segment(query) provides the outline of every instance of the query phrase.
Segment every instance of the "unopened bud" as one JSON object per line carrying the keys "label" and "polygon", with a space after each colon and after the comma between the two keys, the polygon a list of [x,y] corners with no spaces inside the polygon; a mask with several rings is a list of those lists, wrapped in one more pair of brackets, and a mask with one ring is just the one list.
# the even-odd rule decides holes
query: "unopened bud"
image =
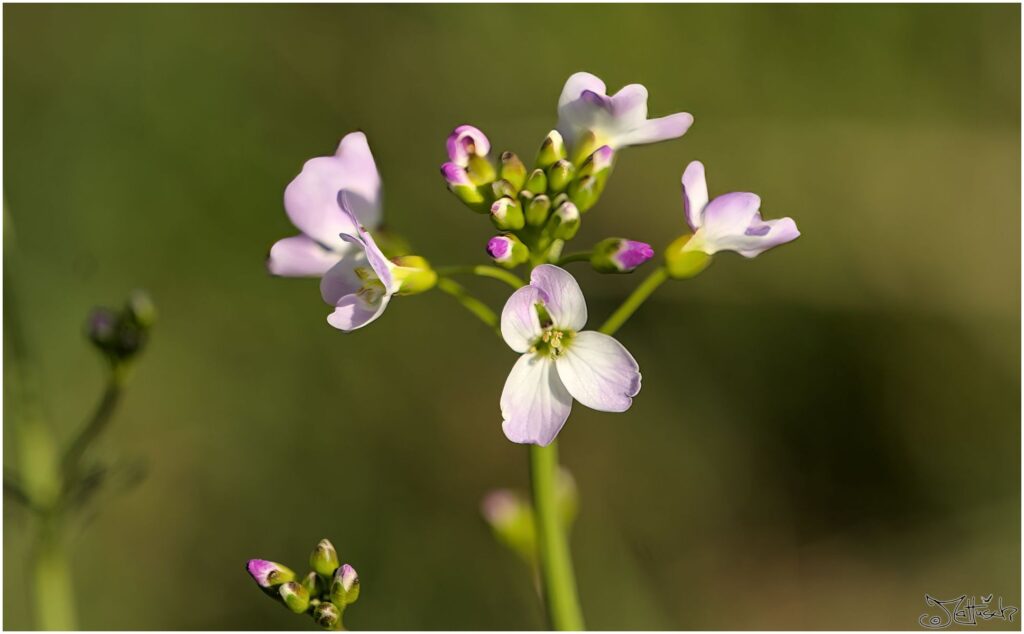
{"label": "unopened bud", "polygon": [[526,184],[525,189],[536,195],[545,193],[547,189],[547,178],[543,169],[537,168],[531,174]]}
{"label": "unopened bud", "polygon": [[[411,295],[421,293],[432,289],[437,281],[437,274],[426,259],[412,254],[393,258],[392,262],[397,266],[392,269],[393,280],[399,284],[398,295]],[[337,566],[337,557],[335,553],[334,565]],[[314,564],[313,568],[320,572]]]}
{"label": "unopened bud", "polygon": [[630,273],[654,256],[654,251],[650,245],[646,243],[620,238],[608,238],[595,245],[591,259],[591,263],[594,269],[603,273]]}
{"label": "unopened bud", "polygon": [[115,344],[119,316],[115,311],[103,307],[99,307],[92,310],[87,321],[86,331],[87,335],[92,342],[100,348],[105,350],[111,347]]}
{"label": "unopened bud", "polygon": [[303,579],[301,583],[308,593],[311,598],[316,598],[320,596],[325,589],[323,580],[317,572],[311,571]]}
{"label": "unopened bud", "polygon": [[497,229],[507,231],[517,231],[523,228],[525,220],[522,207],[518,201],[508,197],[504,197],[497,200],[492,204],[490,212],[491,220]]}
{"label": "unopened bud", "polygon": [[610,146],[605,145],[592,152],[580,167],[578,172],[579,176],[593,176],[598,177],[604,175],[606,176],[613,164],[614,158],[614,152]]}
{"label": "unopened bud", "polygon": [[529,249],[516,236],[509,234],[494,237],[489,240],[486,249],[489,256],[497,263],[507,268],[513,268],[525,262],[529,259]]}
{"label": "unopened bud", "polygon": [[516,191],[522,189],[525,183],[527,175],[527,168],[516,154],[512,152],[505,152],[500,157],[501,161],[500,178],[512,184]]}
{"label": "unopened bud", "polygon": [[335,548],[331,542],[327,539],[321,539],[310,555],[309,560],[311,568],[317,573],[326,576],[333,575],[339,564],[339,559]]}
{"label": "unopened bud", "polygon": [[575,236],[579,229],[581,222],[579,210],[572,202],[565,202],[556,209],[548,222],[548,232],[554,238],[564,240],[570,240]]}
{"label": "unopened bud", "polygon": [[588,131],[579,137],[573,152],[572,161],[575,165],[579,166],[599,147],[597,138],[594,132]]}
{"label": "unopened bud", "polygon": [[512,198],[516,197],[518,190],[513,184],[508,181],[503,179],[499,179],[490,184],[493,194],[493,198],[498,199],[504,197],[508,197]]}
{"label": "unopened bud", "polygon": [[490,144],[486,135],[476,127],[469,125],[460,125],[449,135],[446,145],[449,158],[453,163],[466,168],[472,156],[486,157],[490,150]]}
{"label": "unopened bud", "polygon": [[562,192],[572,180],[575,170],[574,166],[569,161],[562,159],[557,162],[548,169],[548,187],[551,192]]}
{"label": "unopened bud", "polygon": [[486,157],[482,156],[470,155],[466,171],[471,181],[477,185],[484,185],[492,182],[496,177],[496,172],[493,165]]}
{"label": "unopened bud", "polygon": [[484,196],[470,178],[465,169],[457,164],[450,162],[441,165],[441,172],[447,184],[449,190],[464,203],[472,209],[479,212],[486,211],[487,207]]}
{"label": "unopened bud", "polygon": [[336,572],[330,590],[330,598],[332,602],[339,606],[346,606],[353,603],[358,599],[360,591],[360,584],[358,576],[354,568],[348,564],[343,564]]}
{"label": "unopened bud", "polygon": [[156,309],[149,295],[145,291],[137,290],[132,292],[126,307],[126,314],[140,327],[146,329],[150,328],[155,323],[157,315]]}
{"label": "unopened bud", "polygon": [[507,489],[499,489],[488,493],[484,498],[481,505],[482,515],[498,540],[515,552],[528,562],[533,563],[536,558],[536,541],[533,512],[530,506],[522,495]]}
{"label": "unopened bud", "polygon": [[526,223],[531,226],[538,227],[543,226],[547,221],[551,206],[551,202],[547,195],[542,194],[534,197],[526,207]]}
{"label": "unopened bud", "polygon": [[685,234],[673,241],[665,250],[665,259],[666,267],[670,276],[677,279],[685,279],[694,277],[710,265],[712,257],[701,250],[690,250],[686,249],[693,235]]}
{"label": "unopened bud", "polygon": [[308,609],[310,602],[310,595],[308,591],[302,584],[292,581],[281,585],[278,591],[286,606],[292,611],[297,614],[301,614]]}
{"label": "unopened bud", "polygon": [[295,580],[295,573],[290,569],[278,563],[265,560],[254,559],[247,562],[247,570],[260,587],[265,588],[271,588]]}
{"label": "unopened bud", "polygon": [[313,617],[317,624],[322,628],[326,630],[337,630],[341,628],[342,621],[341,618],[341,611],[337,606],[330,602],[322,602],[314,608]]}
{"label": "unopened bud", "polygon": [[551,130],[543,142],[539,150],[536,163],[538,167],[545,169],[562,159],[566,159],[566,151],[563,138],[557,130]]}
{"label": "unopened bud", "polygon": [[571,201],[576,205],[580,212],[586,212],[596,203],[600,196],[600,185],[597,178],[593,176],[585,176],[572,182],[569,187],[568,194]]}

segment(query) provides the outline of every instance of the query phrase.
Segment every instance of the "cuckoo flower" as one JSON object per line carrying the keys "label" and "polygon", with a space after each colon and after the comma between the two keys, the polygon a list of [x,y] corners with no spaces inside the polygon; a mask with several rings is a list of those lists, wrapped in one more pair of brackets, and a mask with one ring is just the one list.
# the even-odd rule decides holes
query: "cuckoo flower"
{"label": "cuckoo flower", "polygon": [[500,401],[505,435],[513,442],[547,445],[553,441],[569,415],[574,398],[586,406],[599,411],[622,412],[629,408],[641,385],[641,377],[637,363],[628,351],[612,337],[595,331],[581,331],[587,321],[587,309],[581,289],[572,275],[557,266],[545,264],[533,269],[530,284],[514,292],[505,305],[501,318],[501,331],[505,342],[521,356],[508,376]]}
{"label": "cuckoo flower", "polygon": [[488,139],[480,129],[470,125],[460,125],[454,129],[447,139],[447,151],[451,162],[462,167],[468,167],[472,156],[486,157],[490,150],[490,144]]}
{"label": "cuckoo flower", "polygon": [[306,162],[300,174],[287,186],[284,196],[285,209],[290,220],[301,233],[278,241],[271,249],[267,265],[272,274],[289,277],[320,277],[352,250],[352,245],[341,238],[341,234],[354,235],[358,232],[349,215],[342,212],[338,204],[338,193],[343,189],[348,191],[353,215],[365,226],[376,229],[381,222],[380,193],[380,178],[365,136],[362,132],[353,132],[343,138],[333,156],[314,158]]}
{"label": "cuckoo flower", "polygon": [[760,197],[753,193],[735,192],[721,195],[710,201],[703,163],[694,160],[687,167],[682,177],[683,200],[686,219],[694,234],[682,249],[683,253],[699,251],[711,255],[719,251],[734,251],[747,258],[752,258],[769,249],[796,239],[800,234],[794,221],[788,217],[772,220],[762,220],[760,212]]}
{"label": "cuckoo flower", "polygon": [[678,113],[655,119],[647,119],[647,89],[641,84],[631,84],[621,88],[615,95],[607,96],[604,82],[594,75],[584,72],[577,72],[567,80],[558,102],[558,131],[570,147],[576,149],[584,135],[591,131],[594,135],[594,148],[607,145],[616,150],[628,146],[646,144],[680,137],[687,131],[694,119],[690,113]]}

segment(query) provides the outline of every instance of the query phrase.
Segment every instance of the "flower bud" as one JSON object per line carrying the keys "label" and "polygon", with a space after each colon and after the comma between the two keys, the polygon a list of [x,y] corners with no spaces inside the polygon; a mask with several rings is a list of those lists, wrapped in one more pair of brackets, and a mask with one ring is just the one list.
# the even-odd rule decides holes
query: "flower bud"
{"label": "flower bud", "polygon": [[486,157],[473,155],[470,156],[466,171],[471,181],[477,185],[484,185],[490,183],[495,179],[497,174],[492,164]]}
{"label": "flower bud", "polygon": [[524,215],[522,207],[518,201],[508,197],[504,197],[497,200],[492,204],[490,212],[491,220],[497,229],[507,231],[518,231],[524,227]]}
{"label": "flower bud", "polygon": [[526,207],[526,223],[531,226],[538,227],[543,226],[547,221],[551,205],[550,199],[545,194],[540,194],[533,198]]}
{"label": "flower bud", "polygon": [[589,176],[606,179],[613,164],[614,156],[614,152],[610,146],[605,145],[592,152],[580,167],[578,174],[580,177]]}
{"label": "flower bud", "polygon": [[317,572],[311,571],[303,579],[301,583],[311,598],[316,598],[320,596],[325,589],[323,580]]}
{"label": "flower bud", "polygon": [[548,169],[548,187],[551,192],[562,192],[572,180],[575,170],[574,166],[569,161],[562,159],[557,162]]}
{"label": "flower bud", "polygon": [[580,165],[599,147],[595,133],[592,131],[586,131],[578,140],[573,154],[572,161],[575,165]]}
{"label": "flower bud", "polygon": [[496,539],[528,562],[533,563],[536,558],[536,538],[533,513],[530,506],[522,495],[507,489],[499,489],[490,492],[484,498],[481,505],[481,511],[485,521],[490,527]]}
{"label": "flower bud", "polygon": [[460,125],[453,130],[446,142],[448,155],[451,162],[462,167],[468,167],[472,156],[486,157],[490,149],[490,144],[486,135],[476,127],[469,125]]}
{"label": "flower bud", "polygon": [[547,229],[549,234],[554,238],[564,240],[570,240],[575,236],[579,229],[581,223],[579,209],[571,202],[565,202],[556,209],[549,220]]}
{"label": "flower bud", "polygon": [[568,193],[570,200],[576,205],[580,212],[586,212],[596,203],[600,196],[600,188],[598,179],[593,176],[588,175],[574,181],[569,186]]}
{"label": "flower bud", "polygon": [[515,236],[511,234],[507,234],[493,237],[489,240],[486,249],[491,258],[498,264],[507,268],[513,268],[525,262],[529,259],[529,249]]}
{"label": "flower bud", "polygon": [[506,197],[512,198],[516,197],[518,190],[510,182],[503,179],[499,179],[490,184],[495,199]]}
{"label": "flower bud", "polygon": [[295,581],[291,581],[283,584],[279,587],[278,591],[286,606],[292,611],[297,614],[301,614],[308,609],[310,602],[310,595],[307,589],[301,584]]}
{"label": "flower bud", "polygon": [[595,245],[590,261],[594,269],[603,273],[630,273],[655,255],[651,246],[646,243],[620,238],[608,238]]}
{"label": "flower bud", "polygon": [[348,564],[343,564],[336,572],[330,588],[330,598],[332,602],[339,606],[343,607],[353,603],[358,599],[360,591],[360,584],[358,576],[354,568]]}
{"label": "flower bud", "polygon": [[700,250],[685,250],[693,235],[685,234],[672,242],[665,250],[665,259],[666,267],[670,276],[676,279],[687,279],[697,275],[711,264],[711,256]]}
{"label": "flower bud", "polygon": [[341,618],[341,611],[337,606],[330,602],[322,602],[314,608],[313,617],[317,624],[322,628],[326,630],[337,630],[341,628],[342,621]]}
{"label": "flower bud", "polygon": [[317,573],[326,576],[332,576],[339,565],[339,559],[335,548],[331,542],[327,539],[321,539],[310,555],[309,560],[311,568]]}
{"label": "flower bud", "polygon": [[465,204],[475,211],[481,212],[487,209],[484,197],[472,181],[464,168],[454,163],[449,162],[442,165],[441,170],[450,191]]}
{"label": "flower bud", "polygon": [[90,340],[98,347],[105,350],[115,346],[119,317],[116,312],[110,309],[102,307],[98,307],[93,309],[87,320],[86,333]]}
{"label": "flower bud", "polygon": [[545,173],[542,169],[538,168],[531,173],[526,185],[525,189],[536,195],[545,193],[547,189],[547,178]]}
{"label": "flower bud", "polygon": [[132,293],[128,301],[125,312],[134,322],[138,326],[145,329],[152,327],[156,320],[157,315],[155,306],[150,297],[145,291],[135,289]]}
{"label": "flower bud", "polygon": [[[394,280],[399,284],[398,295],[411,295],[428,291],[434,287],[437,281],[437,275],[425,258],[414,255],[407,255],[395,258],[391,261],[397,266],[392,270]],[[337,557],[335,553],[334,565],[337,566]],[[314,564],[310,563],[319,572]]]}
{"label": "flower bud", "polygon": [[501,163],[500,178],[511,183],[517,192],[522,189],[525,183],[527,175],[527,168],[516,154],[512,152],[505,152],[500,157]]}
{"label": "flower bud", "polygon": [[271,588],[295,580],[295,573],[290,569],[278,563],[265,560],[254,559],[247,562],[247,570],[260,587],[265,588]]}
{"label": "flower bud", "polygon": [[566,150],[563,138],[557,130],[551,130],[543,142],[538,153],[536,164],[542,169],[546,169],[558,161],[566,158]]}

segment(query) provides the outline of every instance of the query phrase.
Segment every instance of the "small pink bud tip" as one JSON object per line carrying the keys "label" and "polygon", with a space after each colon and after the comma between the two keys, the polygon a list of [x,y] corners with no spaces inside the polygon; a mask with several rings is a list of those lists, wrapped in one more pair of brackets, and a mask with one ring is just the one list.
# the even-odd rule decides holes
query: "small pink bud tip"
{"label": "small pink bud tip", "polygon": [[487,246],[487,253],[494,259],[498,261],[509,256],[511,249],[511,244],[507,237],[497,236],[489,239]]}
{"label": "small pink bud tip", "polygon": [[441,167],[441,173],[450,186],[471,186],[473,185],[465,169],[453,162],[446,162]]}
{"label": "small pink bud tip", "polygon": [[650,244],[637,241],[629,240],[624,240],[613,259],[618,263],[622,270],[633,270],[652,258],[654,255],[654,251]]}
{"label": "small pink bud tip", "polygon": [[484,498],[481,504],[481,511],[486,521],[492,525],[499,525],[504,523],[515,514],[518,508],[518,501],[514,493],[506,489],[500,489],[488,493]]}
{"label": "small pink bud tip", "polygon": [[454,129],[447,139],[447,151],[451,161],[463,167],[468,164],[470,156],[486,156],[490,150],[490,144],[486,135],[476,127],[468,125],[460,125]]}

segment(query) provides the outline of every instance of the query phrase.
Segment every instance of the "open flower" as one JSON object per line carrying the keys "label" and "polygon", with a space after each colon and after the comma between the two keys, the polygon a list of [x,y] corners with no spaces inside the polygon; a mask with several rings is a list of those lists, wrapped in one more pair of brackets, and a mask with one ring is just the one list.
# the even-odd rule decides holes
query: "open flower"
{"label": "open flower", "polygon": [[734,251],[747,258],[753,258],[768,249],[792,241],[801,235],[794,221],[788,217],[766,221],[762,220],[759,209],[761,200],[755,193],[737,192],[720,195],[710,202],[703,163],[694,160],[687,167],[682,177],[683,200],[686,219],[694,234],[682,248],[682,253],[699,251],[711,255],[719,251]]}
{"label": "open flower", "polygon": [[501,316],[501,332],[506,343],[521,356],[508,376],[500,401],[505,435],[513,442],[547,445],[552,442],[569,416],[574,398],[586,406],[599,411],[622,412],[629,408],[641,385],[641,377],[637,363],[629,352],[613,337],[594,331],[580,331],[587,321],[587,309],[581,289],[572,275],[557,266],[546,264],[533,268],[530,284],[515,291],[506,303]]}
{"label": "open flower", "polygon": [[354,235],[358,232],[349,215],[342,212],[338,204],[338,193],[343,189],[349,192],[352,215],[363,225],[375,230],[381,222],[380,193],[380,178],[365,135],[360,131],[344,136],[333,156],[313,158],[305,163],[301,172],[286,188],[284,196],[285,209],[290,220],[301,233],[278,241],[271,249],[267,265],[272,274],[289,277],[320,277],[352,250],[351,245],[342,238],[340,234]]}
{"label": "open flower", "polygon": [[582,137],[591,131],[595,136],[594,147],[607,145],[616,150],[628,146],[645,144],[681,137],[694,121],[690,113],[678,113],[655,119],[647,119],[647,89],[641,84],[631,84],[621,88],[615,95],[607,96],[604,81],[589,73],[577,72],[567,80],[558,102],[558,130],[567,144],[575,149]]}

